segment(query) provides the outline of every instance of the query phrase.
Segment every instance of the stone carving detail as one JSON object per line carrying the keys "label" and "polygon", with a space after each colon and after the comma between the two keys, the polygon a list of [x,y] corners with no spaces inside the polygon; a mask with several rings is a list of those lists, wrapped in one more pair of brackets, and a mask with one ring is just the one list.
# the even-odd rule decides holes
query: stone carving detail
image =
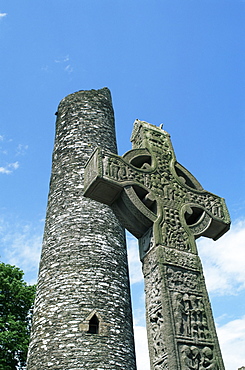
{"label": "stone carving detail", "polygon": [[168,359],[166,347],[164,340],[164,326],[165,326],[163,314],[162,298],[161,294],[162,290],[161,286],[162,284],[162,278],[159,273],[159,269],[157,265],[157,257],[155,253],[148,256],[149,262],[148,268],[143,271],[145,276],[146,304],[146,308],[148,320],[147,329],[148,335],[148,339],[153,367],[154,370],[163,369],[168,369]]}
{"label": "stone carving detail", "polygon": [[[150,331],[152,335],[152,338],[154,354],[153,361],[154,365],[154,369],[163,368],[168,369],[167,364],[167,355],[163,338],[164,325],[162,313],[162,309],[160,306],[157,311],[153,314],[150,317]],[[164,363],[164,367],[162,367],[163,365]]]}
{"label": "stone carving detail", "polygon": [[191,244],[189,238],[189,236],[186,231],[183,227],[181,223],[179,215],[179,211],[175,209],[164,207],[164,220],[162,224],[161,223],[163,239],[163,244],[176,249],[187,251],[191,251]]}
{"label": "stone carving detail", "polygon": [[189,253],[187,253],[173,249],[168,248],[164,248],[165,257],[165,261],[168,263],[170,263],[192,269],[197,269],[197,256],[193,254]]}
{"label": "stone carving detail", "polygon": [[210,333],[208,328],[207,319],[205,311],[202,297],[193,294],[174,292],[172,296],[172,300],[175,323],[176,335],[188,337],[189,336],[195,340],[198,339],[210,339]]}
{"label": "stone carving detail", "polygon": [[202,206],[214,216],[217,217],[222,218],[224,217],[224,213],[222,205],[221,198],[218,197],[212,194],[197,194],[192,192],[188,192],[187,195],[186,199],[190,202],[194,202]]}
{"label": "stone carving detail", "polygon": [[214,359],[213,350],[209,346],[201,347],[185,345],[182,345],[180,349],[181,356],[181,360],[182,368],[180,369],[187,370],[203,370],[207,369],[218,370],[217,362],[215,358]]}
{"label": "stone carving detail", "polygon": [[[154,364],[154,369],[162,368],[164,369],[168,369],[167,364],[167,353],[165,347],[164,339],[163,335],[164,331],[164,321],[162,313],[163,311],[161,300],[161,279],[158,272],[158,268],[155,268],[146,278],[146,287],[150,287],[149,288],[146,293],[147,295],[147,300],[148,326],[148,332],[149,342],[152,347],[153,356],[152,360]],[[163,367],[163,363],[165,363],[165,367]]]}
{"label": "stone carving detail", "polygon": [[199,277],[197,273],[190,271],[179,269],[172,267],[168,267],[167,272],[167,277],[169,289],[173,290],[177,290],[178,292],[189,293],[196,293],[198,294],[200,290],[199,285]]}
{"label": "stone carving detail", "polygon": [[154,243],[153,233],[153,229],[151,228],[150,227],[146,233],[145,233],[143,237],[139,239],[140,251],[140,257],[141,261],[143,259],[145,254],[147,253],[149,249],[153,247]]}
{"label": "stone carving detail", "polygon": [[204,229],[206,229],[209,225],[211,221],[211,218],[208,213],[205,212],[201,223],[200,224],[192,225],[190,227],[192,231],[195,235],[199,235],[203,230]]}
{"label": "stone carving detail", "polygon": [[121,158],[116,155],[109,153],[102,152],[104,173],[106,177],[119,182],[128,181],[137,181],[142,184],[147,184],[147,187],[152,187],[148,181],[148,172],[152,172],[152,168],[140,168],[141,172],[137,172],[139,170],[129,163],[126,162]]}

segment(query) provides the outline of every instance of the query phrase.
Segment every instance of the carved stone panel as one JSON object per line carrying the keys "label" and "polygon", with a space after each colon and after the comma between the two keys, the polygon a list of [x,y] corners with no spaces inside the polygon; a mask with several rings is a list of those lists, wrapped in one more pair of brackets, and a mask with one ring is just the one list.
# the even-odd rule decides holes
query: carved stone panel
{"label": "carved stone panel", "polygon": [[210,339],[210,332],[209,330],[202,296],[198,295],[177,292],[173,292],[172,297],[172,304],[174,315],[175,327],[176,335],[182,337],[190,337],[195,340]]}
{"label": "carved stone panel", "polygon": [[179,350],[181,359],[181,369],[184,370],[203,370],[207,369],[218,370],[219,368],[213,352],[213,348],[209,346],[201,347],[203,346],[185,345],[187,344],[179,346]]}
{"label": "carved stone panel", "polygon": [[200,291],[200,283],[198,273],[180,268],[169,266],[167,269],[167,276],[168,286],[170,290],[176,290],[183,293],[190,292],[195,293],[199,293]]}
{"label": "carved stone panel", "polygon": [[193,270],[197,270],[198,268],[199,259],[197,255],[183,251],[179,251],[175,249],[165,247],[164,250],[164,259],[167,264],[170,264],[184,267]]}
{"label": "carved stone panel", "polygon": [[156,262],[157,257],[154,252],[147,256],[148,260],[150,258],[151,272],[147,274],[147,270],[144,271],[145,277],[146,306],[147,318],[147,329],[149,348],[151,363],[151,369],[157,370],[160,369],[170,369],[168,366],[168,355],[165,341],[166,317],[164,317],[164,313],[162,298],[162,285],[163,281]]}

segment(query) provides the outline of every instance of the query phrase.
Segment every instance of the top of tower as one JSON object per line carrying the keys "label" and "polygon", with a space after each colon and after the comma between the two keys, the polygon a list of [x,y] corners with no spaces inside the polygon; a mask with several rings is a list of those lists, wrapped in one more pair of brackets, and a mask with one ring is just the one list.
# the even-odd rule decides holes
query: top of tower
{"label": "top of tower", "polygon": [[109,88],[105,87],[103,88],[96,90],[97,89],[86,90],[80,90],[71,94],[68,95],[62,99],[59,105],[59,106],[63,104],[65,102],[73,100],[72,101],[76,100],[77,97],[80,101],[81,97],[83,97],[88,96],[90,100],[94,96],[99,95],[103,95],[105,99],[111,100],[111,94]]}

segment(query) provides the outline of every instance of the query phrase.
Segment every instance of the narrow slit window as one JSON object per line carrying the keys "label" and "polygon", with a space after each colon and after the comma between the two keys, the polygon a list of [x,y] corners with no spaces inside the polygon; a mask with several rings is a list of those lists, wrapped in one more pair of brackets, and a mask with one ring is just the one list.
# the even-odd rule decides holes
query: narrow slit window
{"label": "narrow slit window", "polygon": [[90,319],[89,324],[89,328],[88,333],[93,334],[98,334],[99,332],[99,321],[96,315],[94,314],[92,318]]}

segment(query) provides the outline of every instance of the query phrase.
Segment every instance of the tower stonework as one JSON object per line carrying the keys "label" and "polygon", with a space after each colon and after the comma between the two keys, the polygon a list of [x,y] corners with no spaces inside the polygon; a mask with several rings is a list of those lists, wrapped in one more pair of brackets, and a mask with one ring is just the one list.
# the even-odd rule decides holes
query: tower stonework
{"label": "tower stonework", "polygon": [[72,94],[63,99],[58,107],[50,189],[36,297],[33,318],[32,331],[27,363],[27,370],[76,370],[81,369],[98,370],[111,369],[136,370],[127,258],[124,230],[109,207],[96,201],[83,197],[83,182],[84,166],[94,149],[99,146],[108,151],[117,153],[116,146],[113,109],[109,90],[105,88],[100,90],[82,91]]}

